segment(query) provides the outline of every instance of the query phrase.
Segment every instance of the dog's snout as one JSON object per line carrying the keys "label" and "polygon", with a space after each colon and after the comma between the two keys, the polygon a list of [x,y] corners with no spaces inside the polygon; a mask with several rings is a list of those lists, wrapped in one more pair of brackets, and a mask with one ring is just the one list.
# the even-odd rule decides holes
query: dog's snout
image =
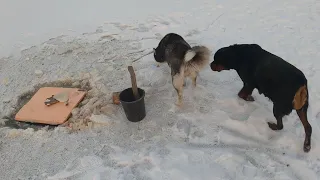
{"label": "dog's snout", "polygon": [[217,66],[213,63],[211,63],[210,66],[213,71],[215,71],[215,70]]}
{"label": "dog's snout", "polygon": [[218,71],[219,72],[225,69],[222,65],[219,65],[211,63],[211,66],[210,64],[212,71]]}

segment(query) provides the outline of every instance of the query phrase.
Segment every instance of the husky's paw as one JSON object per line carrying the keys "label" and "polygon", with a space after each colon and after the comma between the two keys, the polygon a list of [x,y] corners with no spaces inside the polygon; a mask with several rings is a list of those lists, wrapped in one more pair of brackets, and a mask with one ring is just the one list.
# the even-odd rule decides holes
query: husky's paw
{"label": "husky's paw", "polygon": [[179,101],[179,100],[175,102],[175,105],[179,108],[181,108],[183,105],[182,101]]}
{"label": "husky's paw", "polygon": [[184,81],[183,86],[184,87],[186,87],[187,83],[186,85],[186,81]]}
{"label": "husky's paw", "polygon": [[180,111],[181,110],[181,106],[176,105],[176,103],[172,104],[171,105],[171,109],[170,107],[169,112],[176,113]]}
{"label": "husky's paw", "polygon": [[196,85],[192,87],[196,90],[205,90],[206,88],[204,86],[197,84]]}

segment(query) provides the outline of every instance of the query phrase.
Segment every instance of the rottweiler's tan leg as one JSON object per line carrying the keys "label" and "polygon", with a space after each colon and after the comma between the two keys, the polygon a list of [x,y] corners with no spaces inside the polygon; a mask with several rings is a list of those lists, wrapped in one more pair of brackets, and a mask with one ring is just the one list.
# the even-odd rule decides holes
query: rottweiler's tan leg
{"label": "rottweiler's tan leg", "polygon": [[312,128],[308,121],[307,116],[307,108],[303,108],[299,110],[297,110],[297,113],[304,127],[305,133],[305,137],[304,144],[303,148],[304,152],[309,152],[311,148],[311,140]]}
{"label": "rottweiler's tan leg", "polygon": [[308,121],[307,115],[308,103],[308,93],[306,85],[300,87],[296,93],[294,97],[293,104],[293,106],[296,111],[298,115],[300,120],[302,123],[304,127],[305,133],[305,139],[303,148],[304,152],[309,152],[311,148],[311,140],[312,128]]}

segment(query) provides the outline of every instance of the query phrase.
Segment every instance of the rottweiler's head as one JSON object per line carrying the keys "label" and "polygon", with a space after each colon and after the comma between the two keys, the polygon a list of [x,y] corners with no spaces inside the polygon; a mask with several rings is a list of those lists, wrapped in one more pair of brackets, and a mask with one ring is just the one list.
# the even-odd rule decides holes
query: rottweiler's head
{"label": "rottweiler's head", "polygon": [[210,66],[213,71],[217,71],[219,72],[223,70],[228,70],[236,68],[236,57],[235,53],[232,48],[233,47],[226,47],[219,49],[214,55],[214,60],[210,65]]}
{"label": "rottweiler's head", "polygon": [[162,63],[165,61],[165,60],[162,53],[160,51],[158,46],[157,48],[153,48],[154,58],[157,62]]}

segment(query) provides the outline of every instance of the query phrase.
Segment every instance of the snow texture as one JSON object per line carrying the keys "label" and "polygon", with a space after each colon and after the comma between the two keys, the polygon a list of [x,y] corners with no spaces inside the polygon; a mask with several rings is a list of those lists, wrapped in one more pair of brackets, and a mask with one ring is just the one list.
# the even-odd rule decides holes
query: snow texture
{"label": "snow texture", "polygon": [[[69,133],[63,126],[52,130],[42,129],[37,131],[32,129],[20,130],[5,127],[0,129],[0,169],[1,179],[8,180],[24,179],[73,180],[87,179],[102,180],[119,179],[128,180],[157,179],[249,180],[275,179],[280,180],[320,180],[320,149],[319,145],[320,105],[319,61],[320,55],[320,0],[283,0],[279,1],[263,0],[184,1],[180,0],[166,1],[117,1],[117,3],[99,0],[87,1],[54,1],[51,5],[39,0],[18,2],[14,0],[2,2],[0,9],[0,19],[2,23],[0,30],[1,34],[0,83],[0,118],[8,114],[13,110],[19,94],[32,89],[33,85],[57,80],[89,78],[92,85],[109,98],[114,91],[120,91],[131,86],[127,65],[133,65],[137,75],[138,86],[146,91],[145,99],[147,115],[145,119],[138,123],[127,122],[121,106],[114,106],[114,115],[92,115],[93,121],[100,122],[105,125]],[[303,71],[308,79],[310,98],[309,121],[313,128],[311,152],[303,153],[304,130],[295,112],[284,118],[284,129],[278,132],[271,131],[267,125],[267,121],[275,121],[272,112],[272,103],[263,96],[254,91],[255,102],[245,102],[236,96],[242,85],[235,71],[214,72],[208,67],[200,73],[197,87],[193,90],[189,80],[184,93],[184,105],[182,109],[175,108],[176,93],[171,84],[170,70],[166,64],[157,67],[152,55],[146,56],[133,64],[130,62],[153,49],[163,36],[170,32],[180,33],[191,45],[207,45],[214,53],[218,48],[236,43],[257,43],[269,51],[283,58]],[[64,30],[44,33],[47,29],[53,28],[68,27],[76,29],[74,35]],[[27,37],[18,36],[22,28],[36,31]],[[23,41],[28,48],[22,50],[15,41]],[[46,20],[44,24],[38,24],[31,17],[37,17],[39,21]],[[19,25],[18,15],[23,16]]]}

